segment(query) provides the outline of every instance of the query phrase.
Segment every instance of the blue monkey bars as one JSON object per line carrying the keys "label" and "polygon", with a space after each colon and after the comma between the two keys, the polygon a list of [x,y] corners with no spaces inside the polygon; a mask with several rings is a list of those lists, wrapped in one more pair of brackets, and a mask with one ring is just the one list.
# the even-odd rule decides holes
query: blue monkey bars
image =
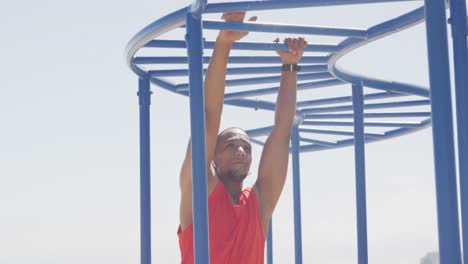
{"label": "blue monkey bars", "polygon": [[[264,10],[392,2],[400,4],[409,0],[293,0],[289,1],[271,0],[222,3],[208,3],[204,1],[197,1],[154,22],[135,35],[126,46],[126,63],[139,77],[140,116],[141,194],[141,264],[151,264],[150,217],[150,195],[149,124],[150,82],[164,89],[190,97],[192,145],[192,153],[205,153],[203,77],[204,71],[203,65],[209,63],[210,56],[203,56],[203,51],[213,49],[215,42],[202,38],[203,30],[246,30],[254,32],[287,33],[340,37],[336,43],[310,43],[301,62],[302,70],[298,77],[298,97],[296,117],[292,134],[291,149],[293,160],[295,231],[295,263],[302,263],[299,153],[332,149],[355,145],[357,228],[358,232],[358,264],[367,263],[367,230],[364,144],[400,136],[433,126],[440,259],[442,264],[461,263],[461,250],[459,229],[453,128],[452,122],[445,0],[419,0],[420,7],[394,18],[366,28],[342,28],[305,25],[294,25],[248,22],[243,23],[201,19],[204,13],[218,13],[232,11]],[[426,18],[427,24],[427,35],[430,81],[430,90],[416,85],[378,79],[350,72],[336,65],[340,58],[363,45],[423,22]],[[228,67],[226,85],[225,104],[246,108],[274,111],[275,103],[262,97],[276,93],[278,89],[280,59],[276,56],[236,56],[235,51],[271,51],[286,50],[285,44],[254,42],[237,42],[232,46],[233,54],[229,59],[229,64],[244,64],[240,67]],[[468,249],[468,148],[468,73],[467,37],[468,31],[465,0],[450,0],[451,24],[454,52],[459,169],[461,192],[462,231],[465,253]],[[197,264],[209,262],[206,180],[206,155],[192,155],[195,258]],[[352,86],[352,96],[309,98],[303,91],[326,89],[340,91],[349,82]],[[252,142],[263,145],[259,137],[270,134],[272,126],[247,129]],[[177,39],[160,39],[161,34],[185,27],[186,34]],[[165,56],[158,50],[163,49],[188,49],[188,56]],[[267,263],[273,263],[271,223],[267,244]],[[142,49],[156,56],[137,56]],[[253,89],[236,89],[248,85],[256,85]],[[371,127],[379,128],[379,132],[365,129]],[[174,82],[174,78],[185,79],[179,83]],[[345,129],[354,126],[354,132]],[[320,135],[328,136],[325,141]],[[372,100],[381,100],[371,104]]]}

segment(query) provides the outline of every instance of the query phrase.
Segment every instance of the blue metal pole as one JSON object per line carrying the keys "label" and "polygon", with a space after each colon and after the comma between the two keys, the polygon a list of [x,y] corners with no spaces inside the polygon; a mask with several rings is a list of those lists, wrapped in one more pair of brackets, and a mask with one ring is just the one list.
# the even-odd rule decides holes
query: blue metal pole
{"label": "blue metal pole", "polygon": [[[430,104],[430,100],[415,100],[413,101],[404,101],[387,103],[383,103],[365,104],[364,107],[366,109],[374,109],[395,108],[411,106],[419,106],[428,105]],[[322,107],[316,108],[310,108],[302,109],[301,111],[306,114],[316,113],[337,112],[348,111],[352,110],[353,106],[349,105],[348,105],[343,106]]]}
{"label": "blue metal pole", "polygon": [[238,22],[230,22],[211,20],[203,20],[203,28],[206,29],[225,30],[246,31],[250,32],[275,33],[300,34],[318,35],[341,36],[353,37],[358,38],[367,38],[367,30],[347,28],[316,27],[312,26],[283,25],[277,24],[267,24],[255,22],[255,23],[246,22],[242,23]]}
{"label": "blue metal pole", "polygon": [[[397,112],[395,113],[368,113],[364,114],[364,118],[387,118],[408,117],[430,117],[431,113],[429,112]],[[344,119],[353,118],[354,114],[310,114],[305,116],[304,120],[305,119]]]}
{"label": "blue metal pole", "polygon": [[203,70],[202,58],[203,52],[201,14],[194,14],[189,12],[187,15],[187,43],[189,62],[190,103],[191,131],[192,163],[192,185],[194,237],[194,258],[196,264],[209,264],[209,232],[207,194],[206,147],[205,142],[205,118],[204,101]]}
{"label": "blue metal pole", "polygon": [[362,84],[353,84],[352,89],[354,120],[354,136],[355,158],[356,195],[357,221],[358,254],[358,264],[367,264],[368,262],[367,224],[366,187],[365,162],[365,146],[364,125],[363,112],[364,108],[363,95],[363,88]]}
{"label": "blue metal pole", "polygon": [[272,225],[273,220],[272,222],[273,217],[271,217],[268,231],[267,242],[267,264],[273,264],[273,242]]}
{"label": "blue metal pole", "polygon": [[[250,78],[234,79],[226,80],[225,83],[226,87],[238,86],[255,84],[272,83],[278,83],[281,77],[279,74],[278,76],[256,77]],[[326,72],[317,72],[319,73],[314,73],[298,74],[297,78],[299,82],[300,81],[310,80],[325,79],[333,79],[333,77],[330,73]],[[188,84],[186,83],[176,85],[176,91],[179,92],[188,90]]]}
{"label": "blue metal pole", "polygon": [[[235,92],[226,94],[224,98],[226,101],[240,99],[247,97],[264,95],[276,93],[280,88],[279,86],[275,87],[269,88],[264,88],[256,90],[245,91],[241,92]],[[315,82],[301,83],[297,85],[297,90],[303,90],[320,88],[325,87],[339,85],[344,83],[340,80],[336,79],[332,79],[330,80],[319,81]]]}
{"label": "blue metal pole", "polygon": [[[247,42],[236,42],[232,44],[231,50],[260,50],[264,51],[268,50],[275,51],[287,51],[288,47],[284,44],[276,43],[269,43]],[[174,40],[152,40],[144,45],[144,47],[163,48],[186,48],[186,44],[184,41]],[[311,44],[305,48],[304,51],[317,52],[334,52],[339,51],[341,47],[337,45],[323,44]],[[205,49],[214,49],[215,45],[215,41],[207,41],[203,43]]]}
{"label": "blue metal pole", "polygon": [[468,251],[468,47],[467,43],[468,27],[466,5],[465,0],[450,0],[451,24],[453,48],[453,56],[455,76],[456,104],[457,117],[458,143],[459,175],[460,187],[462,223],[462,234],[464,258],[466,263]]}
{"label": "blue metal pole", "polygon": [[453,131],[452,108],[450,89],[450,81],[448,49],[445,0],[425,0],[427,41],[429,65],[432,119],[436,185],[440,263],[443,264],[461,264],[461,259],[458,214],[456,178]]}
{"label": "blue metal pole", "polygon": [[[310,129],[306,128],[302,128],[298,131],[305,133],[317,134],[336,135],[350,136],[354,136],[354,132],[342,131],[330,130]],[[385,133],[365,133],[364,135],[365,137],[374,138],[381,138],[385,136]]]}
{"label": "blue metal pole", "polygon": [[[166,56],[162,57],[136,57],[132,60],[134,64],[185,64],[189,61],[187,57],[175,56]],[[280,57],[276,56],[233,56],[228,59],[229,64],[262,63],[273,64],[282,63]],[[305,56],[301,58],[301,63],[327,63],[329,58],[328,56]],[[211,57],[209,56],[203,56],[203,63],[210,63]],[[328,73],[330,76],[332,75]]]}
{"label": "blue metal pole", "polygon": [[[271,66],[267,67],[249,67],[229,68],[226,70],[226,74],[230,75],[234,75],[249,74],[247,75],[256,74],[271,73],[275,73],[280,70],[280,66]],[[148,72],[151,77],[158,77],[163,76],[167,77],[176,76],[188,76],[188,70],[184,69],[172,69],[170,70],[152,70]],[[318,72],[322,73],[327,71],[327,64],[319,64],[317,65],[307,65],[301,66],[301,72]],[[207,69],[204,70],[206,73]]]}
{"label": "blue metal pole", "polygon": [[297,124],[293,125],[291,137],[292,155],[293,188],[294,206],[294,220],[295,254],[295,264],[302,264],[302,232],[301,219],[300,180],[300,165],[299,148],[300,144],[299,139],[299,129]]}
{"label": "blue metal pole", "polygon": [[[418,127],[422,125],[422,121],[414,121],[403,123],[383,122],[365,122],[364,126],[373,127],[405,127],[409,128]],[[304,120],[303,125],[312,126],[353,126],[353,122],[349,122],[329,121],[305,121]]]}
{"label": "blue metal pole", "polygon": [[312,139],[301,137],[300,136],[300,140],[304,142],[317,144],[318,145],[329,147],[335,147],[337,146],[337,142],[329,142],[320,140]]}
{"label": "blue metal pole", "polygon": [[[345,96],[343,97],[337,97],[318,99],[311,100],[299,102],[297,104],[298,107],[315,106],[331,104],[345,103],[353,101],[351,96]],[[368,94],[364,96],[365,101],[366,100],[372,100],[397,97],[407,96],[407,94],[398,93],[386,92],[381,92],[373,94]]]}
{"label": "blue metal pole", "polygon": [[149,78],[140,78],[138,91],[139,101],[140,135],[140,248],[141,264],[151,264],[151,205],[150,182],[150,109],[151,99],[150,83]]}
{"label": "blue metal pole", "polygon": [[349,5],[375,3],[398,2],[404,2],[415,1],[413,0],[330,0],[326,1],[322,0],[290,0],[286,1],[276,0],[271,1],[242,1],[230,3],[212,3],[208,5],[205,12],[208,13],[233,12],[245,11],[262,10],[279,9],[294,8],[303,7],[326,6]]}

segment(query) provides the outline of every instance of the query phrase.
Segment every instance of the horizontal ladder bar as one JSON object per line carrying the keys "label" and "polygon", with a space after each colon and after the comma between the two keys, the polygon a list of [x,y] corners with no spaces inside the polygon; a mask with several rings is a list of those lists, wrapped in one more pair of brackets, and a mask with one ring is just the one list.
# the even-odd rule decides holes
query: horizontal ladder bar
{"label": "horizontal ladder bar", "polygon": [[[134,64],[142,65],[153,64],[184,64],[188,63],[188,58],[184,56],[173,56],[169,57],[136,57],[132,60]],[[236,56],[228,58],[228,63],[235,64],[260,63],[269,64],[280,64],[283,62],[279,56]],[[322,63],[327,63],[329,58],[328,56],[305,56],[301,58],[301,64]],[[212,57],[208,56],[204,56],[202,60],[204,64],[205,63],[209,63]]]}
{"label": "horizontal ladder bar", "polygon": [[[225,85],[227,87],[258,84],[275,83],[279,83],[282,76],[278,75],[276,76],[258,77],[250,78],[246,78],[226,80]],[[298,74],[297,77],[298,81],[312,80],[321,79],[329,79],[334,77],[328,72],[319,72],[315,73]],[[184,83],[176,85],[176,91],[188,91],[188,83]]]}
{"label": "horizontal ladder bar", "polygon": [[[297,103],[297,107],[315,106],[330,104],[334,104],[350,102],[352,101],[352,97],[350,96],[345,96],[343,97],[328,98],[312,100],[300,102]],[[364,95],[364,100],[371,100],[389,98],[395,97],[410,96],[407,94],[396,93],[390,92],[380,92],[382,93],[377,93]]]}
{"label": "horizontal ladder bar", "polygon": [[334,147],[336,146],[336,142],[330,142],[318,140],[312,139],[301,137],[299,137],[300,141],[311,143],[313,143],[319,145],[329,147]]}
{"label": "horizontal ladder bar", "polygon": [[[256,74],[273,73],[281,73],[281,66],[269,66],[267,67],[248,67],[228,68],[226,71],[226,75]],[[151,77],[161,77],[166,76],[164,77],[177,76],[188,76],[188,69],[173,69],[169,70],[151,70],[148,72]],[[323,72],[327,71],[327,65],[304,65],[300,67],[302,72]],[[204,73],[206,73],[207,69],[204,69]]]}
{"label": "horizontal ladder bar", "polygon": [[[386,103],[366,104],[364,105],[364,109],[373,109],[392,108],[403,107],[418,106],[429,105],[431,101],[427,100],[417,100],[413,101],[409,101],[397,102]],[[303,109],[300,111],[304,114],[319,113],[330,112],[351,111],[353,108],[352,104],[348,106],[339,106],[331,107],[313,108]]]}
{"label": "horizontal ladder bar", "polygon": [[[428,112],[401,112],[397,113],[364,113],[364,118],[391,118],[412,117],[430,117],[432,113]],[[308,114],[303,117],[306,119],[349,119],[354,118],[354,114]]]}
{"label": "horizontal ladder bar", "polygon": [[[337,135],[346,136],[354,136],[354,132],[343,131],[331,130],[312,129],[306,128],[301,128],[300,127],[299,132],[315,134]],[[371,138],[381,138],[385,136],[385,133],[365,133],[365,136]]]}
{"label": "horizontal ladder bar", "polygon": [[[245,50],[268,51],[287,51],[288,49],[287,45],[283,43],[270,43],[248,42],[235,42],[232,46],[231,50]],[[144,47],[153,48],[186,48],[186,42],[181,40],[152,40],[147,43]],[[310,44],[303,50],[306,52],[335,52],[339,50],[339,46],[330,44]],[[215,42],[211,41],[204,41],[204,49],[213,49]]]}
{"label": "horizontal ladder bar", "polygon": [[264,127],[253,129],[247,130],[245,131],[248,136],[249,134],[249,137],[263,136],[269,134],[273,128],[273,126],[267,126],[269,127]]}
{"label": "horizontal ladder bar", "polygon": [[[413,128],[418,127],[422,125],[422,122],[401,122],[397,123],[391,122],[364,122],[364,126],[369,127],[396,127]],[[349,122],[329,121],[303,121],[302,125],[313,126],[354,126],[354,122]]]}
{"label": "horizontal ladder bar", "polygon": [[[257,96],[264,95],[273,94],[278,92],[280,87],[278,86],[276,87],[259,89],[239,92],[229,93],[224,96],[225,100],[239,99],[251,96]],[[343,84],[342,80],[334,79],[326,80],[314,82],[303,83],[297,84],[297,90],[304,90],[331,86]]]}
{"label": "horizontal ladder bar", "polygon": [[[256,110],[260,109],[263,110],[274,111],[275,109],[275,103],[269,101],[261,100],[243,99],[240,99],[236,100],[232,100],[223,102],[228,105],[238,106],[242,107],[249,108]],[[185,93],[189,93],[187,92],[181,92],[182,94]]]}
{"label": "horizontal ladder bar", "polygon": [[203,29],[226,30],[233,30],[237,31],[278,33],[297,34],[314,35],[338,36],[343,37],[367,38],[367,31],[361,29],[341,28],[319,27],[300,25],[272,24],[253,22],[240,22],[212,20],[203,20]]}
{"label": "horizontal ladder bar", "polygon": [[247,1],[231,3],[214,3],[208,4],[206,9],[204,13],[238,12],[242,11],[263,10],[294,8],[306,7],[329,6],[345,5],[364,4],[382,3],[391,2],[399,2],[420,1],[422,0],[330,0],[326,1],[322,0],[294,0],[282,1],[278,0],[276,1]]}

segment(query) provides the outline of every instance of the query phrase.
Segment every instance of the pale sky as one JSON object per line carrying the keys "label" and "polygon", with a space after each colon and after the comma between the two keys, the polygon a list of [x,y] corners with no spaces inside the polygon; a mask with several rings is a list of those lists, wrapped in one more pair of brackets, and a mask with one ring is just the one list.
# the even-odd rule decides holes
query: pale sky
{"label": "pale sky", "polygon": [[[0,73],[0,264],[44,264],[107,263],[122,264],[139,262],[139,155],[137,78],[124,62],[124,48],[128,41],[143,27],[169,13],[190,4],[188,0],[154,1],[44,1],[10,1],[0,9],[0,32],[2,40]],[[429,251],[437,250],[437,228],[431,128],[413,134],[366,145],[369,263],[390,264],[417,263]],[[353,147],[301,154],[303,246],[304,263],[336,264],[357,262],[354,169]],[[178,263],[180,259],[177,236],[179,201],[178,175],[190,130],[187,99],[153,86],[151,113],[152,161],[152,223],[153,263]],[[405,31],[370,44],[351,53],[338,62],[343,67],[368,76],[428,86],[428,75],[424,23]],[[420,6],[422,2],[318,8],[299,10],[252,12],[261,21],[364,28]],[[293,244],[292,179],[289,174],[281,199],[274,214],[274,263],[292,263],[294,252]],[[273,114],[269,112],[247,110],[226,106],[221,127],[237,126],[248,129],[272,123]],[[252,185],[262,148],[254,146],[253,176],[247,180],[246,186]],[[253,33],[245,40],[258,41],[273,39],[272,35]],[[207,32],[206,37],[212,39],[215,32]]]}

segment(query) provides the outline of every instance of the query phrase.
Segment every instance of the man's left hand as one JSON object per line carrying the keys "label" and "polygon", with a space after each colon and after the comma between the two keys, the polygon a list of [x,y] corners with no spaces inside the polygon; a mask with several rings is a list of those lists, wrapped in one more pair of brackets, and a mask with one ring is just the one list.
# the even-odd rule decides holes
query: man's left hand
{"label": "man's left hand", "polygon": [[[304,48],[307,46],[307,40],[306,42],[304,38],[301,37],[297,38],[293,38],[289,37],[284,40],[284,42],[288,47],[288,51],[277,51],[278,55],[282,58],[283,64],[298,64],[302,57]],[[278,37],[275,41],[276,42],[280,41]]]}

